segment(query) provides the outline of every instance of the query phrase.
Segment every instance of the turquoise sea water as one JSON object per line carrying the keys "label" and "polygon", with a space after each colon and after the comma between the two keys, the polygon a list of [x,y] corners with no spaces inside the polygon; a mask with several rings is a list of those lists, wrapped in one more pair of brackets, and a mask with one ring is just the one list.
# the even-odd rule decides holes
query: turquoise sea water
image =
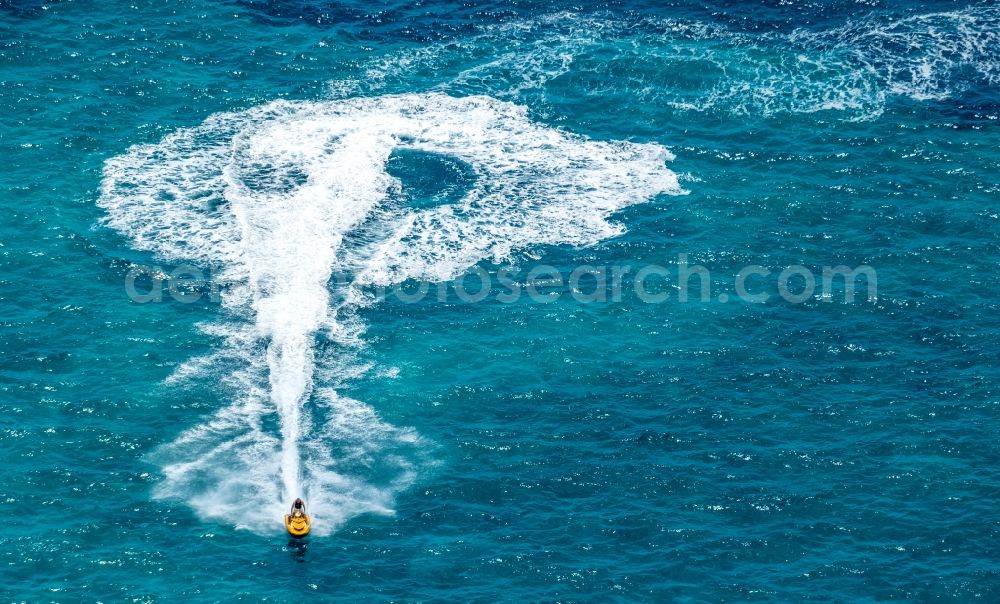
{"label": "turquoise sea water", "polygon": [[[996,601],[1000,596],[1000,446],[1000,317],[995,274],[1000,258],[1000,10],[992,3],[930,2],[577,3],[481,2],[418,4],[297,1],[95,3],[0,0],[0,477],[0,595],[3,601],[679,601]],[[642,296],[627,277],[620,295],[585,303],[597,279],[566,283],[579,266],[666,269],[647,282],[665,301]],[[878,277],[873,298],[862,280],[852,302],[838,285],[823,297],[823,266],[871,267]],[[564,277],[553,301],[502,297],[544,265]],[[301,543],[284,537],[279,516],[298,494],[310,505],[316,533]],[[779,294],[779,272],[792,265],[815,276],[815,291],[798,304]],[[680,259],[710,271],[711,295],[679,300]],[[212,283],[180,282],[157,303],[132,300],[170,275],[203,276]],[[735,275],[752,264],[771,270],[746,282],[760,303],[736,295]],[[455,285],[475,291],[484,273],[494,287],[482,301],[463,300]],[[789,281],[792,296],[808,286],[801,274]]]}

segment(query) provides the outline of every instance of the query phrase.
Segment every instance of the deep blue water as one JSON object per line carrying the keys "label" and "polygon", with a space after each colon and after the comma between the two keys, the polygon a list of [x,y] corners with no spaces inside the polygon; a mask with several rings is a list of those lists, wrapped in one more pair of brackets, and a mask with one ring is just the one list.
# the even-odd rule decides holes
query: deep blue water
{"label": "deep blue water", "polygon": [[[280,1],[91,3],[0,0],[0,497],[0,598],[4,601],[654,601],[1000,601],[1000,361],[1000,236],[1000,8],[988,2],[495,2],[389,3]],[[842,281],[824,293],[823,266],[871,267],[878,284],[847,301]],[[302,543],[284,537],[279,515],[298,494],[309,504],[316,532]],[[628,271],[622,291],[584,302],[599,284],[594,274],[568,284],[580,266]],[[547,302],[523,294],[533,271],[544,265],[562,276]],[[688,301],[679,300],[681,258],[710,272],[705,300],[693,276]],[[176,280],[159,302],[136,302],[170,274],[205,277],[206,283]],[[733,289],[737,273],[754,264],[770,271],[746,281],[754,302]],[[633,288],[635,273],[652,265],[649,293],[666,295],[657,302]],[[493,287],[474,303],[456,287],[475,292],[484,274]],[[778,273],[799,266],[784,292]]]}

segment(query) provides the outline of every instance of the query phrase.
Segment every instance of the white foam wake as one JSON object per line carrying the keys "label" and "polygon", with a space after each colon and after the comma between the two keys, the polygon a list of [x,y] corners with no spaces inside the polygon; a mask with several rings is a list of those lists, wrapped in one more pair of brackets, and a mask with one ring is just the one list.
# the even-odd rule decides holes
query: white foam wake
{"label": "white foam wake", "polygon": [[[485,97],[455,98],[437,93],[317,102],[279,101],[245,111],[214,115],[197,127],[178,131],[157,144],[137,146],[106,163],[100,205],[107,210],[107,224],[130,237],[136,246],[171,260],[197,261],[215,267],[230,285],[222,295],[228,318],[205,328],[226,342],[214,357],[198,359],[178,370],[178,375],[221,372],[231,402],[203,424],[190,428],[155,456],[165,469],[158,496],[184,499],[202,514],[264,532],[274,529],[281,511],[293,496],[306,496],[317,527],[330,529],[359,512],[391,512],[393,495],[413,481],[425,457],[423,443],[412,430],[393,427],[380,420],[371,407],[339,395],[334,388],[359,368],[351,362],[351,346],[363,345],[351,309],[366,302],[356,288],[417,278],[447,281],[483,259],[503,260],[520,247],[551,244],[588,245],[622,231],[607,218],[621,207],[680,191],[675,175],[663,165],[672,156],[659,145],[593,141],[532,122],[524,108]],[[398,148],[443,154],[465,161],[475,173],[475,184],[455,203],[420,209],[401,207],[390,194],[403,185],[385,171],[391,153]],[[354,286],[329,286],[334,270],[356,275]],[[333,344],[317,353],[317,339]]]}
{"label": "white foam wake", "polygon": [[844,25],[828,30],[805,28],[790,32],[749,33],[711,23],[634,15],[624,17],[562,12],[534,19],[479,26],[475,34],[417,48],[397,49],[369,60],[364,78],[331,83],[332,94],[400,88],[417,79],[437,82],[437,90],[457,94],[484,92],[503,99],[545,98],[552,92],[551,103],[575,102],[590,95],[607,104],[623,98],[622,109],[668,107],[686,111],[719,111],[739,115],[807,114],[830,111],[842,112],[850,119],[869,119],[881,115],[892,98],[907,97],[916,101],[958,99],[977,90],[991,99],[1000,79],[1000,8],[993,2],[949,11],[890,18],[886,11],[860,12]]}

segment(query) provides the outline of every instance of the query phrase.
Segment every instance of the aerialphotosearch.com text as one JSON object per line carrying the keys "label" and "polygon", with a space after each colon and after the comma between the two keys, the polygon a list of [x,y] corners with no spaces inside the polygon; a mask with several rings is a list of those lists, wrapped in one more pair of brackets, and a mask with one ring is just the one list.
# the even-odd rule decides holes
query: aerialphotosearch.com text
{"label": "aerialphotosearch.com text", "polygon": [[[527,301],[543,304],[569,300],[584,304],[616,303],[635,300],[649,304],[680,303],[731,303],[764,304],[778,301],[790,304],[801,304],[811,300],[848,304],[877,302],[878,296],[877,271],[869,265],[849,266],[836,262],[812,268],[796,264],[778,268],[753,264],[723,275],[714,274],[704,265],[690,262],[688,254],[680,253],[675,262],[662,264],[558,267],[543,264],[519,268],[504,267],[493,271],[476,265],[454,280],[443,282],[410,280],[390,285],[366,284],[341,273],[331,274],[330,287],[354,287],[375,300],[394,299],[405,304],[436,301],[469,303],[494,302],[509,304]],[[135,266],[125,276],[125,289],[129,298],[136,303],[171,301],[183,303],[217,302],[231,284],[215,281],[210,271],[189,265],[171,268]]]}

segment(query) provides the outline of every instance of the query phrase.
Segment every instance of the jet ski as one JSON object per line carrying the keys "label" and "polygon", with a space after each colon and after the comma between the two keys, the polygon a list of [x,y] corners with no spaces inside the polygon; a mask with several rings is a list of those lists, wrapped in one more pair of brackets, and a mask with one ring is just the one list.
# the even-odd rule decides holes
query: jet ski
{"label": "jet ski", "polygon": [[296,512],[293,514],[285,514],[285,526],[289,534],[293,537],[303,537],[309,534],[310,528],[310,520],[308,516],[301,512]]}
{"label": "jet ski", "polygon": [[310,518],[305,512],[305,508],[301,499],[297,499],[293,505],[290,513],[285,515],[284,519],[287,532],[293,537],[299,538],[304,537],[310,532]]}

